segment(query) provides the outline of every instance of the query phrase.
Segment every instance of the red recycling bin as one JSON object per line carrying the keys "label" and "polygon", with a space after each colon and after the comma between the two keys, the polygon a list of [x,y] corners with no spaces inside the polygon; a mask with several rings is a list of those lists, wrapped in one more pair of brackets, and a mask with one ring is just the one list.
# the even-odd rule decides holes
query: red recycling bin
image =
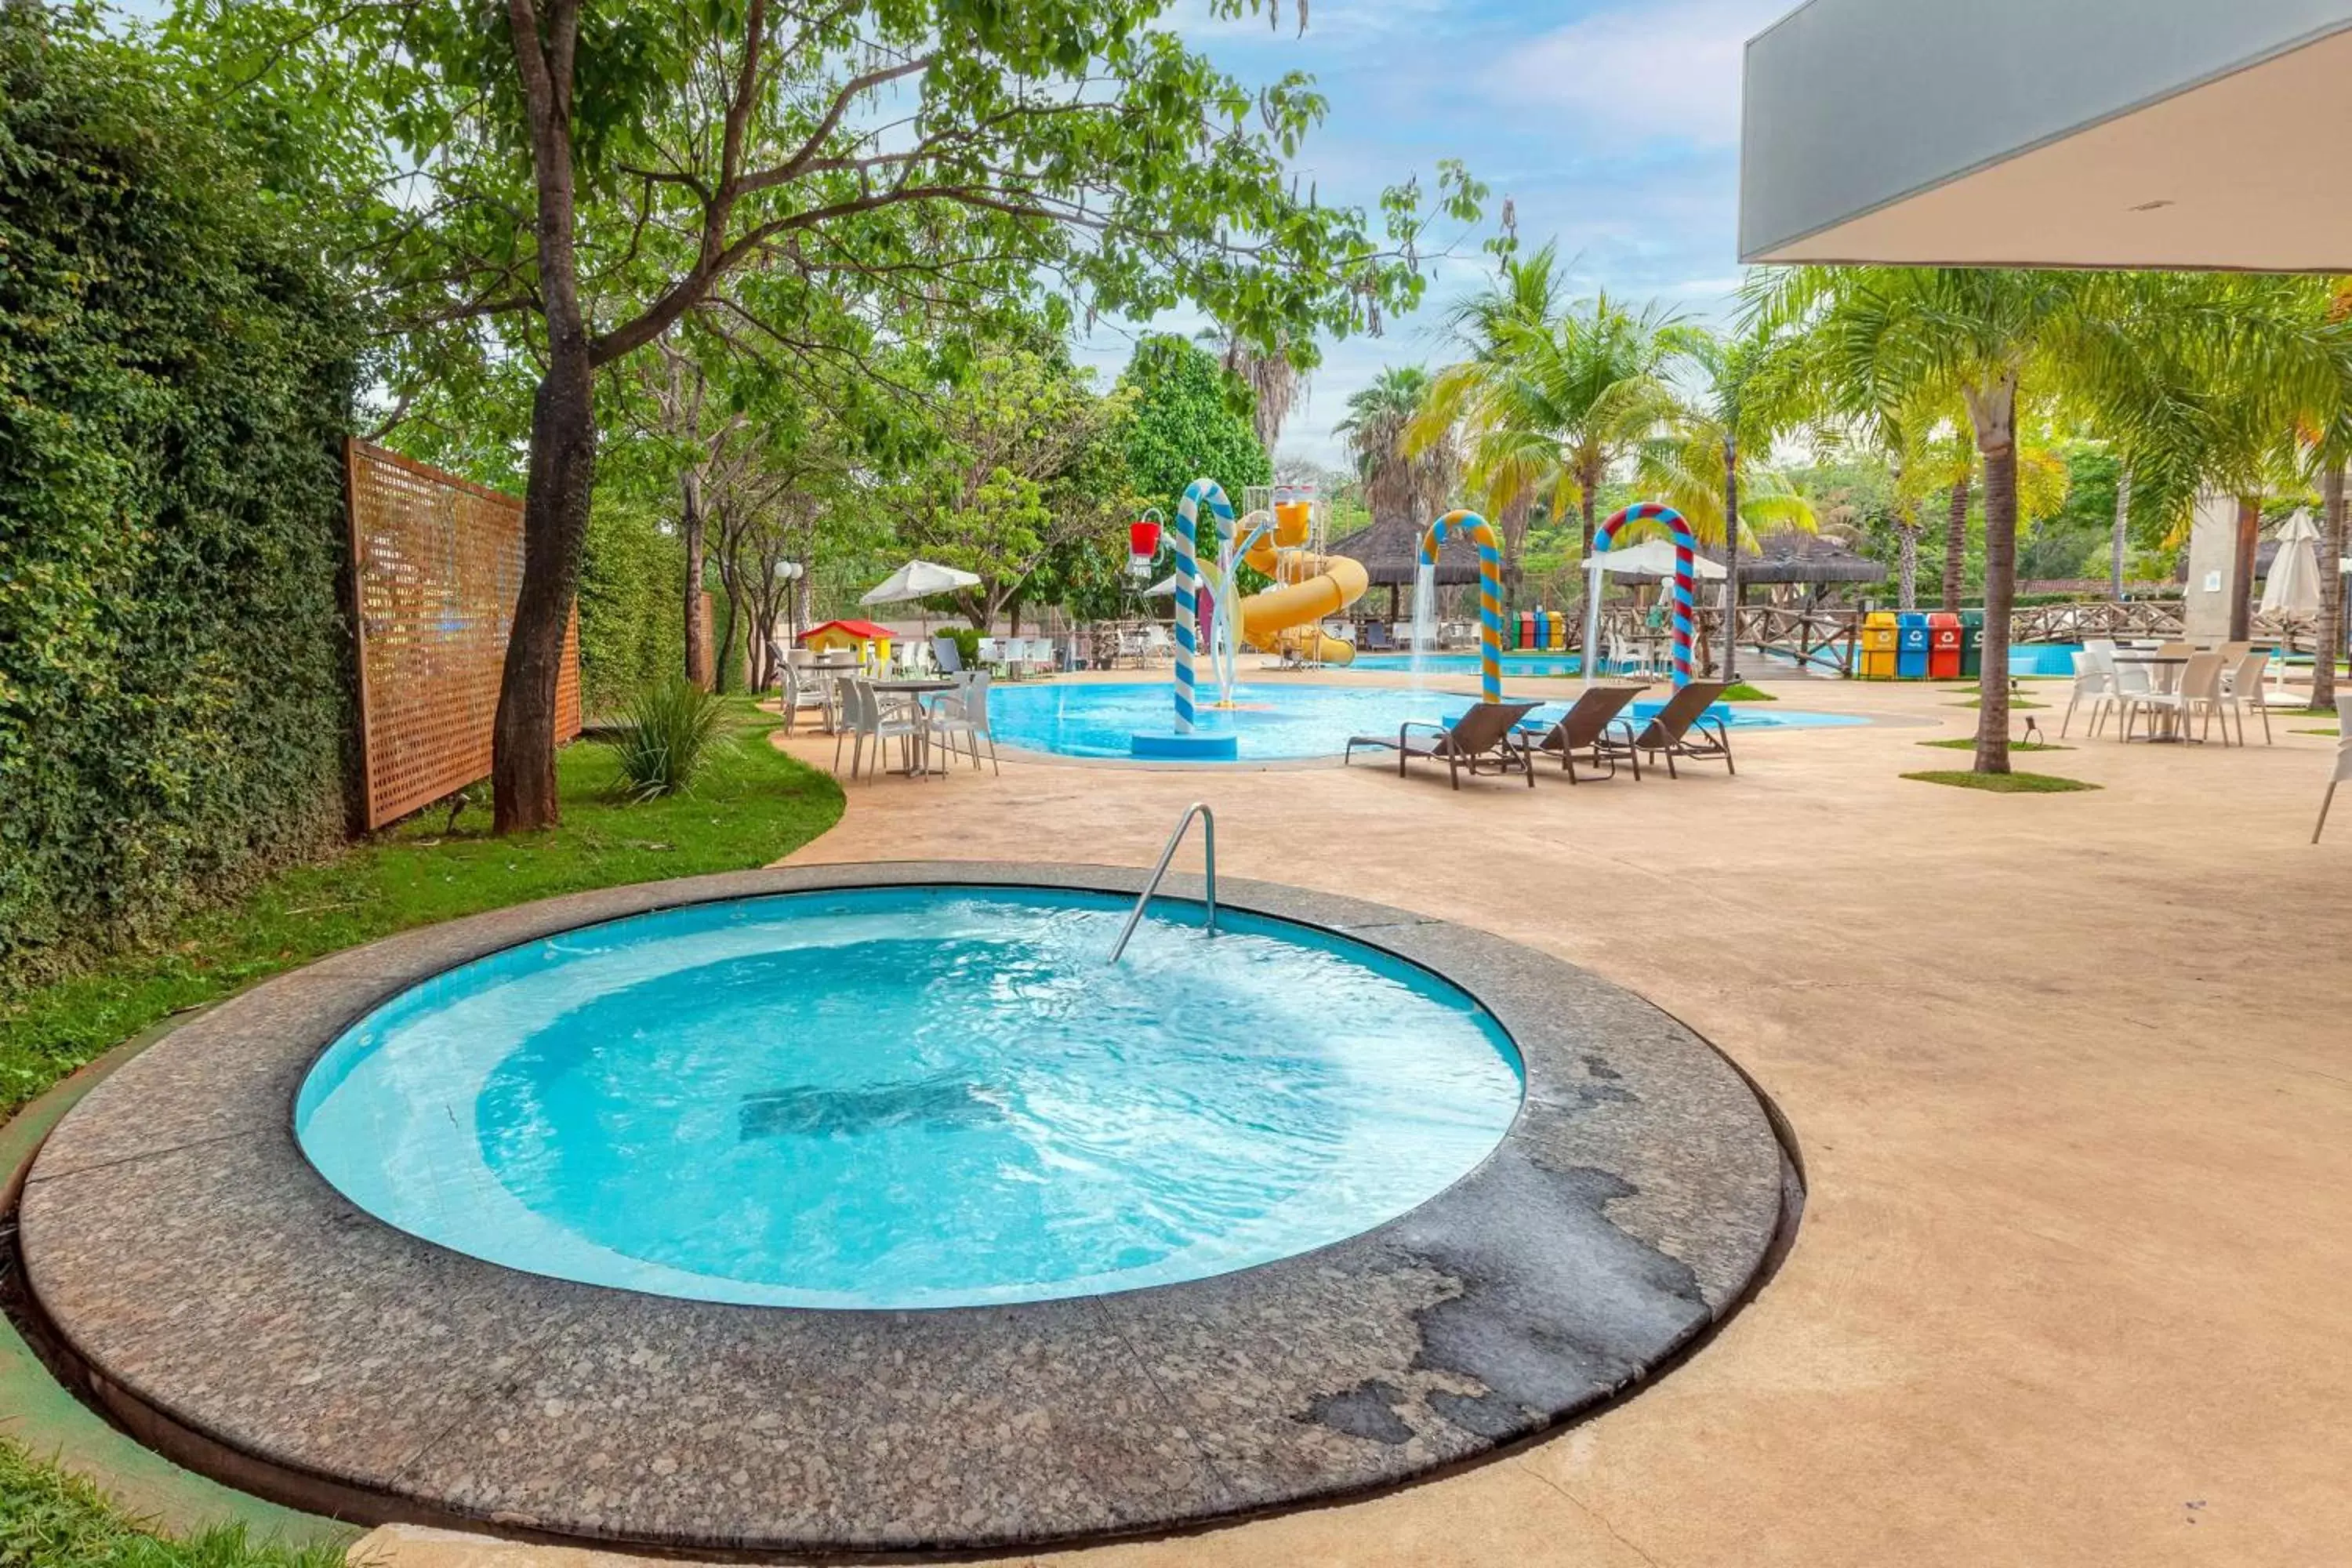
{"label": "red recycling bin", "polygon": [[1955,679],[1960,678],[1963,646],[1963,630],[1960,616],[1952,613],[1936,613],[1929,616],[1929,650],[1928,675],[1933,679]]}
{"label": "red recycling bin", "polygon": [[1530,611],[1521,611],[1517,616],[1517,636],[1514,647],[1519,648],[1529,648],[1536,646],[1536,628],[1534,613]]}

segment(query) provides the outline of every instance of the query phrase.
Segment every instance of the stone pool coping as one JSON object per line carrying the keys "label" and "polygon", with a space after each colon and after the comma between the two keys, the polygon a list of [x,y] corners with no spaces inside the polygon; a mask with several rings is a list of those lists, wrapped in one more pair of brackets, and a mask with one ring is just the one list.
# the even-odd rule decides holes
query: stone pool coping
{"label": "stone pool coping", "polygon": [[[19,1216],[26,1275],[38,1305],[117,1418],[169,1454],[250,1489],[351,1519],[460,1523],[673,1550],[777,1552],[987,1550],[1167,1531],[1367,1492],[1456,1465],[1606,1403],[1678,1354],[1742,1300],[1794,1212],[1794,1173],[1756,1093],[1705,1041],[1634,995],[1555,959],[1472,929],[1337,896],[1224,878],[1222,902],[1335,931],[1433,970],[1478,996],[1514,1037],[1527,1066],[1528,1097],[1507,1137],[1478,1169],[1424,1205],[1358,1237],[1233,1275],[1128,1293],[1018,1306],[911,1311],[825,1311],[693,1302],[540,1278],[465,1257],[395,1230],[352,1205],[314,1173],[292,1138],[292,1099],[315,1056],[352,1021],[411,984],[486,953],[589,923],[712,900],[873,885],[1028,886],[1133,893],[1141,871],[1055,864],[897,862],[782,868],[593,891],[495,911],[391,938],[273,979],[185,1024],[100,1084],[57,1128],[30,1171]],[[1198,879],[1170,879],[1171,893],[1198,898]]]}

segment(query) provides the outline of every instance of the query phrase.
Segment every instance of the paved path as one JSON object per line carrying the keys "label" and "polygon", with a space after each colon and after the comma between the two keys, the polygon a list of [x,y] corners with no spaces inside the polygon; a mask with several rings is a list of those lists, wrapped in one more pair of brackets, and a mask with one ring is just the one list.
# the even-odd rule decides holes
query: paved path
{"label": "paved path", "polygon": [[[802,859],[950,857],[1150,861],[1183,802],[1214,802],[1230,869],[1403,905],[1530,942],[1640,991],[1702,1031],[1757,1076],[1795,1124],[1812,1189],[1796,1250],[1759,1300],[1692,1362],[1609,1414],[1497,1461],[1382,1499],[1176,1540],[1045,1558],[1087,1568],[1285,1564],[2018,1565],[2313,1564],[2344,1561],[2352,1516],[2343,1469],[2351,1418],[2352,1022],[2352,816],[2325,847],[2306,845],[2332,742],[2284,731],[2324,721],[2281,720],[2276,748],[2148,748],[2093,742],[2042,765],[2105,784],[2099,794],[1997,797],[1899,781],[1901,770],[1966,765],[1966,755],[1917,748],[1936,729],[1895,727],[1741,735],[1739,778],[1465,787],[1360,767],[1201,774],[1007,763],[1003,776],[852,785],[845,819]],[[593,1555],[393,1529],[362,1544],[392,1568],[556,1568]],[[1966,730],[1965,691],[1790,684],[1791,700]]]}

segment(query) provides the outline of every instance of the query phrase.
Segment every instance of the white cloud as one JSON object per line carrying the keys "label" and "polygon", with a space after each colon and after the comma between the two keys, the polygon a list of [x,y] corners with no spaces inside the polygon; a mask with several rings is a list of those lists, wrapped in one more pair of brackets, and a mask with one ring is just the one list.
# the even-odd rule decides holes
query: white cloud
{"label": "white cloud", "polygon": [[1590,146],[1613,148],[1671,142],[1710,147],[1736,146],[1738,135],[1744,43],[1788,11],[1791,0],[1666,0],[1663,4],[1622,5],[1590,15],[1528,42],[1510,54],[1495,81],[1498,97],[1517,104],[1568,116]]}

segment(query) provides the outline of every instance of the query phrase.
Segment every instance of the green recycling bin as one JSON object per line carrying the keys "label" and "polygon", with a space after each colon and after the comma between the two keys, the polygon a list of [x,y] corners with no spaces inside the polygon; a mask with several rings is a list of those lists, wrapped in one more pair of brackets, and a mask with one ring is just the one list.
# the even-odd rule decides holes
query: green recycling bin
{"label": "green recycling bin", "polygon": [[1972,679],[1980,676],[1984,634],[1984,612],[1980,609],[1965,609],[1960,612],[1962,636],[1960,674],[1963,679]]}

